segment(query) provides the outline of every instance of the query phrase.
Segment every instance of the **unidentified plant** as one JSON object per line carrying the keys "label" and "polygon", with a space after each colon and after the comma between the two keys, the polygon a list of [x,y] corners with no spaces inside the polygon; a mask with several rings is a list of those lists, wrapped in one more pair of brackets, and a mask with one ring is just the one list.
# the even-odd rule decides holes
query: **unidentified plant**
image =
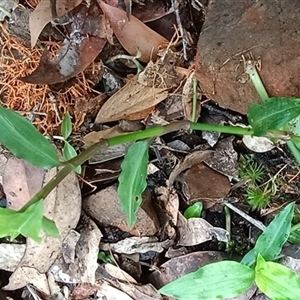
{"label": "unidentified plant", "polygon": [[266,207],[270,203],[271,197],[276,194],[277,188],[275,180],[276,175],[275,177],[270,176],[269,180],[263,182],[263,180],[266,176],[263,165],[259,164],[253,160],[253,158],[249,156],[241,156],[239,163],[239,174],[240,178],[246,182],[246,198],[249,204],[255,209],[261,209]]}
{"label": "unidentified plant", "polygon": [[184,214],[183,214],[186,219],[195,218],[200,218],[203,210],[203,203],[201,202],[196,202],[187,208],[184,212]]}
{"label": "unidentified plant", "polygon": [[290,203],[279,213],[259,237],[256,242],[255,247],[249,252],[245,256],[240,263],[233,261],[224,261],[212,263],[200,268],[196,271],[183,276],[168,284],[162,287],[159,291],[162,294],[182,300],[200,300],[223,299],[235,297],[247,291],[251,286],[255,282],[258,287],[264,294],[272,299],[277,299],[294,300],[299,299],[300,289],[300,277],[290,269],[278,263],[272,261],[277,259],[281,251],[282,247],[287,240],[291,231],[291,222],[293,217],[294,203]]}
{"label": "unidentified plant", "polygon": [[[122,165],[122,170],[119,180],[118,194],[120,199],[122,210],[126,213],[128,225],[132,226],[136,219],[136,213],[141,203],[141,196],[146,186],[149,139],[169,133],[181,130],[189,131],[193,130],[210,131],[239,135],[264,136],[274,140],[285,141],[295,158],[300,165],[300,152],[297,147],[300,143],[299,131],[289,127],[289,123],[300,115],[300,98],[288,98],[280,97],[268,98],[265,90],[255,69],[247,61],[246,70],[263,102],[262,104],[252,104],[249,108],[247,116],[251,129],[238,126],[209,124],[184,121],[174,122],[164,126],[157,126],[144,130],[106,139],[94,144],[72,158],[75,153],[71,148],[67,140],[71,132],[70,119],[68,113],[65,117],[61,130],[65,145],[64,156],[67,160],[61,162],[55,149],[47,139],[41,135],[31,123],[15,112],[0,106],[0,121],[1,125],[0,142],[16,156],[36,166],[47,169],[54,167],[62,167],[58,174],[43,187],[21,210],[16,212],[6,208],[0,208],[0,220],[16,216],[14,222],[6,223],[0,221],[0,237],[9,236],[13,238],[20,234],[30,237],[36,241],[40,241],[39,232],[42,230],[51,235],[57,235],[58,231],[53,222],[43,216],[43,212],[37,204],[42,202],[53,189],[71,172],[78,168],[98,151],[99,147],[107,147],[128,142],[136,142],[130,147]],[[34,228],[34,231],[24,229],[25,223],[28,228]]]}

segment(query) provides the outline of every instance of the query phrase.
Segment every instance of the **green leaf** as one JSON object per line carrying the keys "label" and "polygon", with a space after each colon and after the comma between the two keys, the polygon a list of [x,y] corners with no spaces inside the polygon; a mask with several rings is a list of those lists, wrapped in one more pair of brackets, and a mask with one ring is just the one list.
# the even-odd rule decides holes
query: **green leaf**
{"label": "green leaf", "polygon": [[201,215],[203,209],[203,205],[202,202],[197,202],[195,203],[186,209],[184,213],[184,217],[187,219],[192,218],[199,218]]}
{"label": "green leaf", "polygon": [[[62,151],[63,155],[63,158],[67,161],[77,156],[77,152],[76,151],[70,143],[66,141],[64,141],[64,146]],[[74,170],[76,173],[81,174],[82,168],[81,170],[81,166],[79,166],[74,169]]]}
{"label": "green leaf", "polygon": [[29,121],[13,111],[5,108],[0,105],[0,122],[1,126],[0,137],[0,142],[13,153],[17,157],[25,160],[33,165],[47,169],[60,165],[58,156],[55,150],[49,141],[41,134],[37,130]]}
{"label": "green leaf", "polygon": [[70,135],[72,131],[72,124],[69,112],[68,111],[65,115],[61,125],[61,134],[66,141]]}
{"label": "green leaf", "polygon": [[267,260],[273,260],[278,257],[278,256],[281,251],[282,247],[287,240],[289,236],[291,229],[291,222],[293,217],[294,211],[294,201],[281,210],[281,211],[271,222],[265,229],[263,233],[259,236],[256,242],[254,249],[247,253],[242,260],[241,263],[248,266],[252,266],[256,259],[257,254],[259,253]]}
{"label": "green leaf", "polygon": [[42,230],[49,236],[57,237],[58,239],[59,235],[60,237],[58,229],[55,224],[55,222],[45,217],[43,217],[42,222]]}
{"label": "green leaf", "polygon": [[248,290],[254,280],[254,270],[248,267],[234,261],[221,261],[223,262],[218,262],[207,265],[197,270],[196,272],[190,273],[162,287],[159,291],[160,293],[177,299],[186,300],[224,299],[237,296]]}
{"label": "green leaf", "polygon": [[278,263],[272,262],[266,262],[262,256],[258,253],[257,261],[255,269],[255,281],[260,290],[270,298],[273,300],[292,300],[299,299],[300,291],[300,277],[298,276],[288,268]]}
{"label": "green leaf", "polygon": [[20,234],[26,237],[30,237],[32,239],[37,242],[42,242],[39,234],[42,228],[43,212],[43,200],[39,200],[41,201],[36,202],[31,205],[25,210],[16,211],[6,208],[0,208],[0,238],[7,236],[11,236],[12,241]]}
{"label": "green leaf", "polygon": [[254,131],[254,136],[264,136],[268,130],[272,130],[279,129],[285,126],[292,120],[300,115],[300,98],[293,98],[276,97],[267,99],[262,105],[257,104],[253,104],[249,107],[248,114],[248,120]]}
{"label": "green leaf", "polygon": [[147,175],[148,156],[149,143],[146,139],[135,143],[130,146],[124,159],[121,166],[122,171],[119,177],[118,195],[121,203],[121,209],[126,213],[128,226],[132,227],[136,221],[136,213],[142,201],[142,192],[146,189],[147,185],[146,179]]}
{"label": "green leaf", "polygon": [[300,244],[300,225],[299,223],[297,224],[293,226],[292,226],[288,241],[289,243],[294,244]]}

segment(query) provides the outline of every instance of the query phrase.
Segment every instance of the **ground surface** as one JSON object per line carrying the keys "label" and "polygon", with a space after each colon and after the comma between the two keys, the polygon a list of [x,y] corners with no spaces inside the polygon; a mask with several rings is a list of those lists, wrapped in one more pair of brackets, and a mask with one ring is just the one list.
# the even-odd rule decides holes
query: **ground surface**
{"label": "ground surface", "polygon": [[[2,105],[17,111],[26,117],[61,150],[63,143],[58,138],[63,117],[68,111],[72,118],[72,133],[68,140],[79,153],[99,140],[159,125],[166,125],[184,119],[213,124],[247,124],[246,113],[250,104],[260,102],[256,92],[244,69],[245,62],[251,60],[256,66],[270,96],[300,96],[299,15],[300,9],[298,1],[212,1],[205,3],[194,1],[149,1],[143,2],[133,1],[131,14],[129,1],[121,1],[117,11],[117,1],[91,2],[90,6],[77,1],[58,1],[54,12],[51,1],[42,1],[44,6],[37,9],[38,1],[26,0],[14,7],[13,1],[8,1],[12,7],[7,7],[0,0],[0,7],[14,11],[1,22],[1,70],[0,89]],[[54,220],[61,233],[60,238],[43,237],[42,244],[20,237],[14,244],[3,238],[0,244],[2,299],[15,298],[93,299],[94,295],[108,299],[162,299],[157,289],[177,278],[212,262],[228,259],[239,260],[251,248],[260,232],[251,221],[257,220],[267,225],[273,217],[288,201],[299,201],[298,167],[285,145],[277,145],[268,151],[263,151],[261,143],[250,149],[248,143],[239,136],[206,132],[177,130],[150,141],[147,186],[143,194],[143,202],[137,213],[137,221],[133,227],[128,226],[118,198],[118,178],[121,172],[121,165],[130,143],[101,149],[86,162],[80,175],[71,174],[45,200],[44,214]],[[3,149],[0,158],[4,205],[14,209],[20,208],[42,187],[44,172],[13,156]],[[190,205],[201,202],[203,210],[200,217],[187,220],[183,214]],[[267,299],[253,287],[245,294],[233,299]],[[145,70],[138,77],[135,61],[127,58],[137,56]],[[238,212],[231,211],[229,220],[225,217],[224,208],[226,203],[233,205]],[[260,180],[252,179],[251,172],[259,167],[262,171]],[[255,210],[250,197],[251,193],[260,198],[254,203],[265,203]],[[297,259],[298,247],[285,249],[288,255]],[[45,175],[44,183],[58,173],[53,169]],[[61,18],[43,28],[53,17],[56,13]],[[197,104],[195,109],[190,99],[196,94]],[[139,160],[137,156],[132,165],[132,171]],[[193,86],[194,76],[199,80],[197,86]],[[299,209],[293,222],[298,223]],[[247,217],[241,216],[240,211],[246,213]]]}

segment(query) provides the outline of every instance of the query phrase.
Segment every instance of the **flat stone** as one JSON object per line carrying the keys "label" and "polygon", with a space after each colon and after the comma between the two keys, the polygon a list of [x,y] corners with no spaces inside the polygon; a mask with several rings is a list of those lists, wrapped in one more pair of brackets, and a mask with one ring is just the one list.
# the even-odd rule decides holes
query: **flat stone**
{"label": "flat stone", "polygon": [[300,31],[299,27],[300,21],[300,11],[299,0],[282,1],[264,0],[228,0],[224,1],[210,0],[206,18],[198,43],[198,51],[196,59],[196,75],[200,83],[203,93],[209,98],[216,101],[222,106],[242,113],[246,113],[250,104],[260,100],[249,78],[245,76],[242,55],[246,58],[262,62],[259,74],[270,97],[279,96],[291,96],[300,97]]}

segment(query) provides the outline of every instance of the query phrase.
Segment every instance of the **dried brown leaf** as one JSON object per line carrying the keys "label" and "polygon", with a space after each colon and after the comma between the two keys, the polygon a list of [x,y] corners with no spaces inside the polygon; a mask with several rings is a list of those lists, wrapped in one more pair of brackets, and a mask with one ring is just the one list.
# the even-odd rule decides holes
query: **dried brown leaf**
{"label": "dried brown leaf", "polygon": [[141,57],[138,59],[144,62],[149,62],[152,58],[152,60],[156,60],[158,48],[163,44],[168,44],[168,41],[163,37],[152,30],[134,16],[130,16],[130,21],[127,17],[126,12],[120,9],[106,4],[102,0],[97,0],[99,4],[105,15],[109,21],[114,33],[125,50],[135,57],[138,49],[141,53]]}
{"label": "dried brown leaf", "polygon": [[46,25],[48,23],[54,18],[53,13],[54,10],[52,2],[56,2],[56,7],[55,9],[58,17],[62,15],[71,10],[82,2],[82,0],[60,0],[56,1],[46,0],[41,0],[34,10],[30,15],[29,22],[30,31],[31,35],[31,47],[34,47],[37,41],[39,36],[43,29]]}
{"label": "dried brown leaf", "polygon": [[38,67],[29,75],[21,78],[19,78],[25,82],[36,84],[53,84],[65,81],[75,76],[82,71],[95,59],[106,43],[105,35],[102,31],[103,25],[100,8],[95,0],[88,6],[82,3],[69,12],[71,21],[69,32],[69,37],[65,39],[62,46],[59,51],[56,59],[51,59],[50,55],[47,50],[44,51]]}
{"label": "dried brown leaf", "polygon": [[39,168],[31,165],[25,161],[14,157],[10,157],[7,162],[4,172],[3,177],[3,188],[6,195],[7,201],[7,207],[12,209],[17,210],[21,209],[42,187],[45,170]]}
{"label": "dried brown leaf", "polygon": [[[204,219],[200,218],[195,218],[185,219],[182,214],[178,213],[178,220],[177,225],[179,232],[180,239],[179,237],[178,245],[183,246],[192,246],[200,244],[210,240],[216,237],[220,241],[224,242],[228,242],[229,233],[225,229],[214,227]],[[217,232],[217,234],[214,233]]]}
{"label": "dried brown leaf", "polygon": [[162,88],[157,88],[140,85],[137,81],[137,77],[135,77],[122,88],[109,99],[102,107],[98,113],[96,118],[95,123],[102,123],[115,121],[123,119],[127,119],[136,120],[144,118],[145,109],[148,114],[152,107],[164,100],[168,95],[167,90]]}
{"label": "dried brown leaf", "polygon": [[196,151],[189,154],[185,157],[184,161],[176,166],[172,172],[169,177],[169,186],[172,186],[175,180],[180,173],[189,168],[203,161],[213,153],[213,151],[209,150],[205,150],[207,151]]}
{"label": "dried brown leaf", "polygon": [[[35,283],[33,276],[35,273],[42,274],[46,273],[55,260],[61,253],[61,246],[64,239],[70,231],[72,229],[76,227],[81,213],[81,193],[77,178],[75,173],[71,173],[50,193],[44,201],[44,215],[55,222],[59,230],[60,236],[59,238],[48,236],[44,233],[42,233],[42,243],[38,244],[29,238],[27,240],[26,252],[17,268],[11,276],[9,280],[9,284],[3,289],[10,290],[15,290],[20,288],[29,283]],[[52,168],[45,176],[47,182],[57,174],[56,168]]]}

